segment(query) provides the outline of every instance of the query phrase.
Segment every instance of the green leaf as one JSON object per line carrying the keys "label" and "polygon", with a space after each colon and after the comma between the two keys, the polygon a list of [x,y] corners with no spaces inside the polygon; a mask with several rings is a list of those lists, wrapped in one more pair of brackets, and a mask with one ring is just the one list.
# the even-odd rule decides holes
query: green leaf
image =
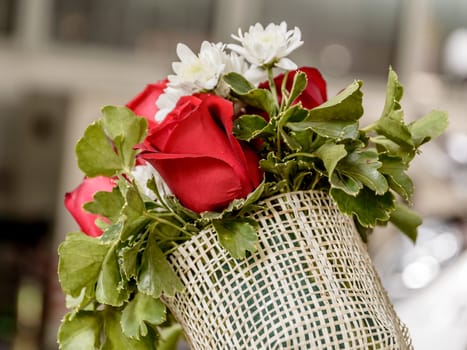
{"label": "green leaf", "polygon": [[241,219],[221,220],[213,220],[213,226],[217,233],[220,243],[234,258],[238,259],[245,258],[247,251],[254,252],[257,250],[258,238],[256,230],[256,222],[246,218],[239,218]]}
{"label": "green leaf", "polygon": [[434,110],[429,113],[423,117],[413,122],[409,125],[409,129],[411,133],[413,141],[416,147],[418,147],[423,144],[431,140],[436,138],[442,134],[445,130],[449,124],[448,120],[448,116],[446,112]]}
{"label": "green leaf", "polygon": [[95,284],[101,270],[102,264],[110,246],[101,243],[99,239],[89,237],[82,233],[69,233],[65,241],[59,246],[58,251],[60,256],[58,265],[59,277],[62,289],[67,294],[74,296],[79,296],[83,288],[91,286]]}
{"label": "green leaf", "polygon": [[238,216],[243,216],[247,212],[251,210],[258,207],[257,203],[262,196],[266,188],[265,182],[264,178],[263,181],[257,186],[255,190],[248,195],[243,201],[243,202],[240,207],[235,208],[236,210],[240,209],[239,213],[238,211]]}
{"label": "green leaf", "polygon": [[390,68],[388,76],[385,105],[381,116],[375,125],[375,130],[380,134],[385,136],[407,150],[413,149],[414,147],[411,134],[408,127],[404,121],[404,114],[401,108],[400,103],[403,93],[403,88],[399,81],[396,73]]}
{"label": "green leaf", "polygon": [[145,210],[145,206],[144,202],[139,193],[134,186],[129,186],[126,191],[126,203],[122,210],[122,217],[124,220],[124,225],[120,237],[121,241],[125,241],[142,233],[146,231],[146,227],[151,220],[146,216],[144,214]]}
{"label": "green leaf", "polygon": [[112,139],[120,157],[122,162],[127,169],[130,169],[134,166],[135,156],[137,152],[134,148],[134,146],[142,141],[146,134],[147,126],[147,122],[146,118],[136,117],[132,111],[126,107],[107,106],[102,109],[103,117],[103,126],[109,137]]}
{"label": "green leaf", "polygon": [[223,76],[223,80],[227,83],[234,92],[241,95],[246,94],[252,90],[256,87],[253,85],[246,79],[241,75],[237,73],[233,72],[226,74]]}
{"label": "green leaf", "polygon": [[303,122],[289,123],[285,125],[293,131],[303,131],[307,129],[313,130],[317,134],[324,137],[329,138],[335,139],[336,141],[340,141],[344,139],[356,139],[358,136],[358,123],[353,121],[307,121]]}
{"label": "green leaf", "polygon": [[[305,73],[300,71],[299,71],[295,74],[291,90],[290,91],[289,95],[285,104],[286,108],[292,104],[295,100],[305,89],[308,81]],[[283,92],[283,96],[285,96],[284,94]]]}
{"label": "green leaf", "polygon": [[394,110],[384,115],[378,120],[375,128],[378,133],[385,136],[399,145],[404,148],[410,150],[414,148],[414,143],[413,143],[411,134],[408,127],[404,122],[403,117],[404,115],[402,110]]}
{"label": "green leaf", "polygon": [[362,98],[363,94],[360,90],[362,83],[361,81],[355,81],[340,93],[317,107],[310,110],[306,121],[328,121],[332,120],[337,121],[357,121],[363,114]]}
{"label": "green leaf", "polygon": [[389,156],[394,157],[401,158],[404,164],[409,164],[414,157],[416,153],[415,154],[415,149],[409,150],[402,147],[393,141],[382,135],[377,136],[369,138],[377,147],[378,152],[381,154],[385,153]]}
{"label": "green leaf", "polygon": [[331,189],[330,194],[338,206],[341,212],[350,216],[355,215],[357,218],[359,223],[364,227],[374,227],[379,222],[386,222],[390,217],[391,213],[394,209],[394,197],[389,191],[381,195],[377,195],[371,190],[365,187],[355,197],[347,194],[343,191],[338,189]]}
{"label": "green leaf", "polygon": [[151,296],[154,298],[159,298],[163,292],[166,296],[174,296],[176,292],[181,292],[185,288],[166,259],[162,251],[159,247],[153,235],[150,235],[147,242],[146,248],[143,254],[140,266],[140,269],[137,281],[138,289],[141,292]]}
{"label": "green leaf", "polygon": [[339,189],[352,196],[356,196],[363,187],[361,182],[351,177],[346,176],[342,173],[337,172],[333,172],[329,180],[332,188]]}
{"label": "green leaf", "polygon": [[344,145],[332,143],[325,143],[313,153],[322,160],[328,174],[328,178],[332,176],[335,168],[339,161],[344,158],[347,154],[347,152]]}
{"label": "green leaf", "polygon": [[124,200],[118,187],[114,187],[112,192],[101,191],[97,192],[94,196],[94,200],[90,202],[84,204],[84,209],[90,212],[95,214],[99,214],[109,219],[113,222],[116,222],[118,219],[122,208],[124,204]]}
{"label": "green leaf", "polygon": [[140,195],[140,193],[136,190],[136,186],[132,186],[127,189],[126,195],[126,204],[123,209],[123,213],[127,218],[132,219],[137,219],[141,217],[145,210],[145,205],[143,200]]}
{"label": "green leaf", "polygon": [[121,321],[121,312],[117,310],[106,310],[104,321],[105,338],[101,350],[118,350],[122,349],[141,350],[156,350],[156,340],[155,334],[152,328],[148,328],[148,332],[147,336],[136,339],[128,337],[125,334],[122,330]]}
{"label": "green leaf", "polygon": [[104,131],[101,121],[93,123],[87,127],[82,138],[78,142],[75,149],[79,168],[89,177],[94,177],[99,175],[111,177],[123,169],[123,165],[120,159],[114,150],[110,141]]}
{"label": "green leaf", "polygon": [[387,175],[389,179],[389,184],[392,189],[397,192],[400,196],[406,200],[410,200],[413,193],[413,183],[411,179],[405,172],[407,169],[407,167],[401,159],[397,157],[392,157],[384,155],[380,155],[380,160],[382,161],[382,165],[379,171],[383,174]]}
{"label": "green leaf", "polygon": [[393,111],[401,109],[400,102],[402,98],[403,94],[403,86],[399,83],[397,73],[393,70],[391,66],[389,69],[388,76],[386,91],[386,96],[385,105],[382,114],[382,116],[388,115]]}
{"label": "green leaf", "polygon": [[127,337],[139,339],[148,335],[148,328],[145,322],[155,325],[159,325],[166,321],[166,307],[160,300],[141,293],[137,293],[132,301],[129,302],[122,311],[122,315],[121,322],[123,331]]}
{"label": "green leaf", "polygon": [[422,223],[422,219],[417,213],[401,203],[395,203],[395,210],[391,212],[390,221],[403,233],[411,240],[415,243],[417,238],[417,229]]}
{"label": "green leaf", "polygon": [[253,107],[266,111],[269,115],[273,115],[276,109],[276,102],[272,94],[269,90],[256,88],[240,74],[232,72],[223,76],[224,81],[230,86],[235,95],[241,100],[247,104]]}
{"label": "green leaf", "polygon": [[94,350],[98,348],[100,340],[101,323],[99,318],[95,313],[82,311],[75,314],[68,313],[65,317],[58,331],[58,338],[59,348],[62,350],[74,350],[78,349],[83,350]]}
{"label": "green leaf", "polygon": [[157,350],[177,350],[177,345],[183,333],[183,329],[180,324],[177,323],[169,327],[165,327],[160,330],[160,338],[157,344]]}
{"label": "green leaf", "polygon": [[121,267],[123,272],[128,280],[132,279],[137,277],[138,266],[140,251],[141,253],[144,243],[144,239],[140,239],[135,242],[130,242],[127,246],[123,247],[121,251],[122,263]]}
{"label": "green leaf", "polygon": [[301,138],[302,134],[297,136],[297,133],[292,130],[292,132],[288,131],[284,126],[287,126],[289,121],[295,122],[299,122],[303,120],[307,115],[307,111],[301,108],[301,105],[294,105],[294,106],[282,112],[278,115],[278,119],[277,128],[282,139],[291,151],[292,150],[297,151],[302,150],[302,144],[303,140]]}
{"label": "green leaf", "polygon": [[236,139],[242,140],[249,141],[254,138],[261,134],[262,131],[266,128],[268,124],[266,120],[262,117],[258,115],[242,115],[234,121],[234,129],[233,127],[234,135],[238,138]]}
{"label": "green leaf", "polygon": [[378,194],[384,194],[388,189],[388,184],[386,179],[378,170],[382,164],[378,159],[378,155],[375,151],[367,150],[365,151],[355,151],[348,155],[337,164],[336,171],[345,176],[363,184]]}
{"label": "green leaf", "polygon": [[108,252],[103,262],[101,270],[97,281],[96,294],[96,300],[100,303],[117,307],[123,305],[125,301],[127,301],[129,297],[129,291],[126,287],[126,283],[122,279],[118,258],[116,245],[114,245]]}
{"label": "green leaf", "polygon": [[276,175],[276,180],[280,182],[283,178],[288,184],[291,178],[293,178],[296,173],[298,167],[297,160],[293,159],[289,160],[285,162],[281,162],[269,154],[266,159],[261,159],[259,163],[261,169],[266,172]]}
{"label": "green leaf", "polygon": [[103,234],[98,238],[104,243],[110,243],[114,242],[119,238],[121,234],[123,229],[123,225],[121,221],[111,225],[109,225],[104,229]]}

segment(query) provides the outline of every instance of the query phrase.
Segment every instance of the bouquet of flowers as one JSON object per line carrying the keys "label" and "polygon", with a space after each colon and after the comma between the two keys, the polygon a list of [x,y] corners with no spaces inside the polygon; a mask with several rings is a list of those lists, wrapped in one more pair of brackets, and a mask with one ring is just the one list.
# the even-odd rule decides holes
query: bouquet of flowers
{"label": "bouquet of flowers", "polygon": [[[89,125],[76,147],[78,165],[85,175],[83,182],[65,197],[65,204],[82,231],[69,233],[59,248],[59,277],[70,311],[64,318],[58,336],[61,349],[173,349],[180,327],[172,326],[174,318],[181,323],[193,348],[206,349],[201,338],[211,334],[234,339],[222,346],[207,338],[213,348],[257,348],[271,346],[299,349],[296,340],[281,338],[269,343],[257,343],[258,335],[248,335],[245,344],[237,341],[252,328],[272,340],[292,323],[295,330],[298,322],[276,322],[273,330],[263,327],[269,316],[284,306],[269,301],[276,287],[260,294],[260,299],[250,299],[251,289],[265,283],[252,275],[258,270],[259,255],[269,258],[273,253],[264,253],[266,240],[280,244],[281,230],[277,223],[265,230],[263,221],[284,221],[289,213],[295,221],[287,227],[286,239],[298,237],[306,221],[316,216],[318,222],[309,224],[322,238],[305,237],[301,243],[289,243],[295,252],[299,246],[309,245],[312,253],[287,257],[279,262],[295,274],[303,266],[317,266],[322,259],[314,257],[315,244],[329,240],[324,256],[333,261],[334,266],[311,277],[311,267],[306,267],[298,282],[289,279],[284,289],[297,284],[298,292],[312,282],[302,304],[314,303],[309,316],[298,331],[304,343],[331,348],[330,341],[343,339],[354,348],[376,348],[383,337],[391,344],[402,344],[388,336],[375,335],[376,316],[370,311],[359,311],[360,318],[343,331],[344,326],[330,326],[366,301],[363,296],[355,294],[360,278],[347,268],[351,263],[346,246],[337,242],[341,234],[333,229],[341,226],[357,234],[348,239],[350,245],[356,244],[360,256],[366,254],[361,244],[376,225],[393,224],[415,242],[420,218],[410,207],[413,184],[406,171],[421,145],[441,134],[448,124],[445,112],[435,111],[407,125],[400,102],[404,91],[394,71],[389,69],[386,98],[380,119],[361,129],[358,122],[363,115],[361,81],[355,81],[328,100],[325,80],[316,68],[298,66],[287,56],[303,44],[299,28],[289,30],[285,22],[265,26],[256,23],[246,32],[238,31],[233,44],[203,42],[197,55],[182,43],[177,46],[179,61],[172,64],[174,74],[146,88],[125,106],[107,106],[102,109],[102,118]],[[210,280],[204,291],[232,296],[230,289],[241,283],[232,271],[245,262],[253,267],[247,273],[240,269],[243,283],[230,309],[245,299],[248,316],[242,329],[235,329],[211,318],[204,321],[207,331],[194,330],[189,324],[199,323],[206,311],[176,311],[184,295],[191,296],[188,278],[192,278],[194,287]],[[330,290],[346,292],[345,303],[328,302],[319,282],[328,273],[346,278],[331,285]],[[209,274],[189,270],[200,265],[200,259],[218,266]],[[343,219],[332,224],[330,232],[319,218],[328,212]],[[192,299],[194,304],[229,304],[225,299]],[[324,319],[316,312],[326,304],[335,316]],[[267,282],[272,285],[289,275],[285,273]],[[359,339],[362,325],[370,329]],[[362,289],[379,289],[376,282]],[[190,247],[196,241],[205,251]],[[319,328],[307,331],[310,322]],[[232,316],[221,314],[224,320],[231,321]],[[303,206],[298,212],[290,203]],[[263,265],[268,269],[278,261]],[[223,282],[214,286],[216,277]],[[287,312],[300,305],[292,304]]]}

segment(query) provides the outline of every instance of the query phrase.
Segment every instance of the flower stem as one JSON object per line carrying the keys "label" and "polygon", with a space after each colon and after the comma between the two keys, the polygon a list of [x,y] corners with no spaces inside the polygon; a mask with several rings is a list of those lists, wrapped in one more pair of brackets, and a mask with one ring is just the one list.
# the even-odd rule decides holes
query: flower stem
{"label": "flower stem", "polygon": [[168,225],[178,230],[179,232],[184,234],[187,238],[191,238],[193,235],[192,233],[186,230],[172,222],[163,218],[159,215],[154,214],[146,212],[145,211],[145,216],[154,220],[159,223]]}
{"label": "flower stem", "polygon": [[290,154],[284,157],[283,160],[285,161],[293,158],[300,157],[304,157],[311,158],[316,157],[315,155],[311,153],[302,152],[298,152],[296,153]]}
{"label": "flower stem", "polygon": [[378,123],[376,122],[374,122],[370,124],[361,130],[362,131],[366,133],[367,133],[375,129]]}
{"label": "flower stem", "polygon": [[267,68],[269,85],[271,93],[272,93],[275,103],[276,112],[277,111],[279,111],[280,105],[279,107],[278,95],[277,93],[275,81],[274,82],[273,70],[272,66],[271,66]]}

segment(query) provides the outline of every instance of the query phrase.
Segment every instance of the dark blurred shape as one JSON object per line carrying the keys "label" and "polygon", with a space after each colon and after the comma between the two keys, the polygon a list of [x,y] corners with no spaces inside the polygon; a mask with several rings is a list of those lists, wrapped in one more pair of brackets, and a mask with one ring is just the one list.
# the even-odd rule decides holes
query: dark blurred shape
{"label": "dark blurred shape", "polygon": [[0,0],[0,36],[10,36],[14,32],[15,26],[16,10],[16,6],[18,1],[14,0]]}
{"label": "dark blurred shape", "polygon": [[47,289],[55,276],[50,272],[56,270],[54,256],[50,253],[53,240],[53,229],[60,164],[67,106],[67,97],[63,95],[34,90],[24,93],[17,102],[4,103],[0,112],[0,273],[2,280],[0,287],[0,349],[42,349],[47,313]]}
{"label": "dark blurred shape", "polygon": [[209,38],[212,21],[214,0],[201,0],[195,1],[173,0],[169,2],[161,0],[86,0],[79,1],[72,0],[54,0],[53,35],[58,41],[65,43],[97,44],[123,48],[132,48],[145,45],[156,46],[158,41],[164,43],[172,36],[179,34],[181,39],[193,36],[205,39]]}

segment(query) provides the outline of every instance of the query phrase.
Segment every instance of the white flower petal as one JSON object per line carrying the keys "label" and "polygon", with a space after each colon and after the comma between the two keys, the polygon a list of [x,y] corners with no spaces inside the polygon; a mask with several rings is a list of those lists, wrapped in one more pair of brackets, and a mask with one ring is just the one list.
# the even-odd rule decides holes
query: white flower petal
{"label": "white flower petal", "polygon": [[148,163],[141,165],[137,165],[131,172],[134,178],[137,185],[143,194],[144,194],[152,200],[156,200],[156,196],[154,192],[147,187],[147,181],[154,177],[157,186],[159,190],[162,195],[166,195],[170,194],[170,190],[154,167]]}
{"label": "white flower petal", "polygon": [[231,35],[235,40],[239,41],[241,45],[233,44],[228,45],[229,49],[241,55],[252,64],[261,67],[273,65],[280,67],[291,67],[290,60],[281,61],[297,48],[303,44],[301,40],[301,31],[296,27],[292,30],[288,31],[286,22],[282,22],[278,25],[271,23],[264,28],[261,24],[257,23],[249,28],[249,32],[243,33],[239,28],[238,35]]}
{"label": "white flower petal", "polygon": [[178,43],[176,49],[177,55],[181,61],[187,61],[192,62],[197,60],[197,57],[190,48],[186,45],[182,43]]}
{"label": "white flower petal", "polygon": [[291,60],[287,58],[281,58],[276,64],[276,66],[285,70],[294,70],[298,68],[296,64]]}

